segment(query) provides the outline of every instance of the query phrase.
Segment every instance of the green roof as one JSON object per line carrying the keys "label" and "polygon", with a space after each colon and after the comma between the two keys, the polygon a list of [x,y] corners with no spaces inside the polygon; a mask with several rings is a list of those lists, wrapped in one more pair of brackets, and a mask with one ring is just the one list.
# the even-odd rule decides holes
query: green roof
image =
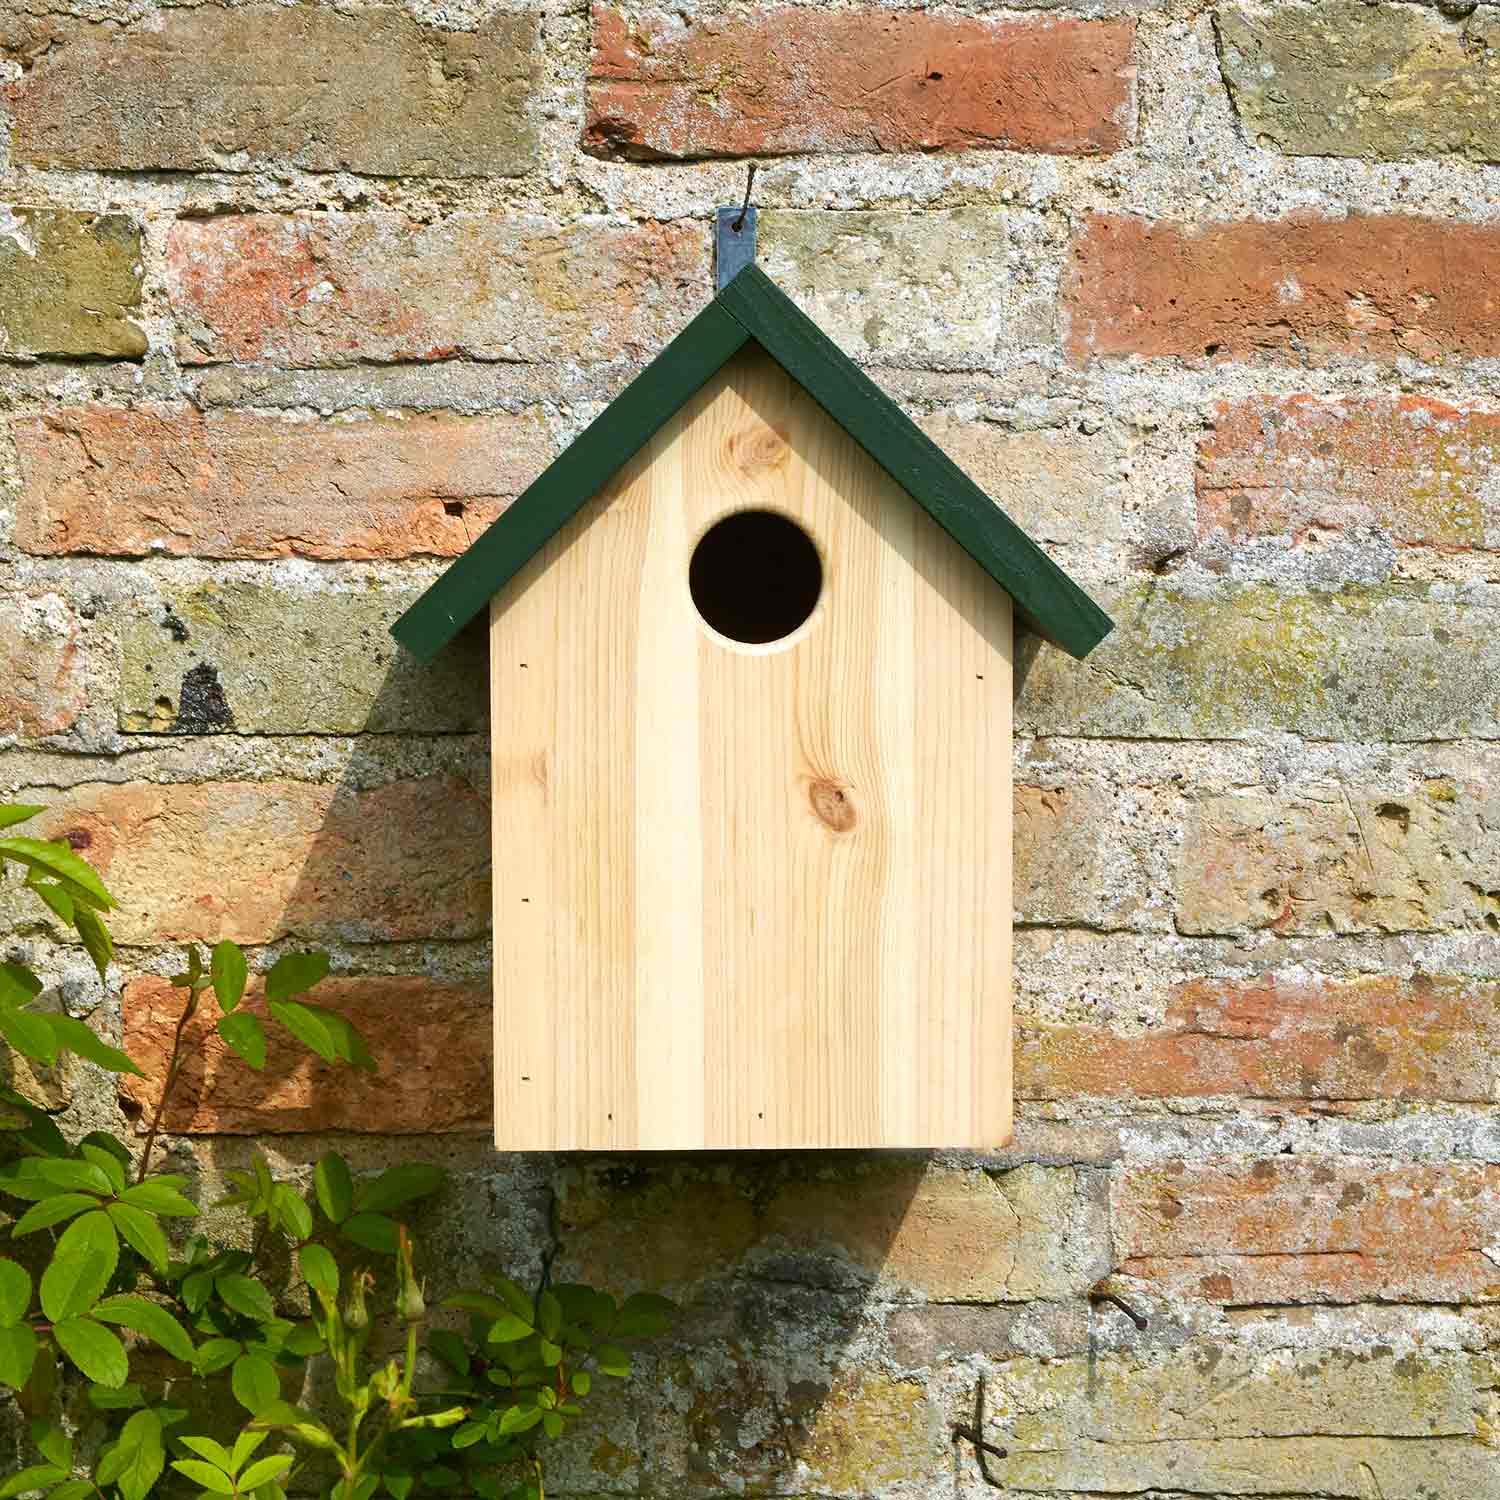
{"label": "green roof", "polygon": [[1112,620],[864,374],[756,265],[743,269],[629,386],[391,627],[396,639],[421,660],[429,660],[459,632],[527,561],[744,345],[753,342],[763,348],[1011,597],[1024,624],[1080,659],[1112,630]]}

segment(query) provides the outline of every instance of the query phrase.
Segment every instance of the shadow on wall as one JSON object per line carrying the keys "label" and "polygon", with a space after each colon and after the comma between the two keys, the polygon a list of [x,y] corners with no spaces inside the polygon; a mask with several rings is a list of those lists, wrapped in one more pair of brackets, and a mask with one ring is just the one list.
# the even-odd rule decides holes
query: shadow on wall
{"label": "shadow on wall", "polygon": [[[922,1387],[883,1379],[872,1387],[871,1303],[952,1273],[926,1266],[935,1219],[966,1240],[936,1253],[971,1276],[967,1290],[985,1285],[1016,1212],[988,1187],[992,1215],[978,1218],[943,1199],[956,1180],[944,1173],[926,1190],[928,1155],[541,1156],[492,1152],[487,1138],[491,1123],[487,754],[484,741],[486,630],[479,620],[450,648],[474,675],[476,729],[416,740],[379,731],[413,721],[425,699],[435,717],[455,714],[451,682],[414,677],[411,659],[391,662],[336,785],[322,789],[322,811],[276,925],[291,940],[335,946],[339,971],[364,971],[326,984],[320,994],[362,1026],[381,1067],[373,1080],[302,1059],[269,1079],[209,1065],[202,1098],[215,1100],[212,1129],[340,1132],[355,1158],[454,1157],[455,1180],[421,1225],[440,1285],[489,1268],[534,1277],[552,1229],[555,1280],[582,1279],[621,1295],[648,1288],[673,1296],[685,1309],[671,1341],[646,1353],[629,1384],[607,1382],[590,1418],[554,1460],[548,1486],[555,1491],[618,1492],[657,1483],[704,1490],[862,1487],[855,1471],[886,1445],[933,1454]],[[244,1147],[223,1141],[213,1155],[236,1158]],[[855,1440],[850,1424],[870,1426],[872,1438]],[[327,1147],[323,1138],[306,1141],[309,1157]]]}

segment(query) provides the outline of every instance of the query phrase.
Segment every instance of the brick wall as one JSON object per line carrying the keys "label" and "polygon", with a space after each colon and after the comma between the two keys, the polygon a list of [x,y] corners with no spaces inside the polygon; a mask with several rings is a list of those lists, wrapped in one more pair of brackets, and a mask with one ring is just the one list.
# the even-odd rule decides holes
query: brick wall
{"label": "brick wall", "polygon": [[[1500,1494],[1500,166],[1500,7],[1326,0],[1082,0],[1075,6],[673,3],[658,10],[556,0],[397,8],[15,1],[0,8],[8,143],[0,189],[0,776],[97,861],[122,899],[120,956],[105,998],[54,932],[0,916],[75,1011],[159,1063],[173,942],[233,935],[266,960],[299,941],[333,947],[338,993],[389,1065],[379,1086],[276,1064],[264,1087],[228,1075],[210,1047],[175,1118],[180,1163],[210,1180],[259,1142],[293,1176],[331,1139],[364,1164],[418,1152],[451,1165],[455,1184],[422,1227],[440,1283],[502,1260],[529,1273],[555,1219],[564,1271],[671,1291],[690,1305],[681,1336],[559,1466],[560,1494],[981,1495],[971,1456],[947,1437],[986,1372],[999,1474],[1017,1494],[1462,1500]],[[420,672],[393,652],[387,623],[706,300],[711,210],[743,189],[745,157],[761,159],[762,264],[1116,614],[1118,632],[1085,666],[1045,649],[1027,674],[1018,711],[1018,1143],[999,1157],[564,1160],[494,1156],[488,1145],[483,644]],[[114,1095],[85,1070],[29,1081],[79,1128],[121,1119]],[[1087,1293],[1104,1276],[1150,1319],[1145,1331]]]}

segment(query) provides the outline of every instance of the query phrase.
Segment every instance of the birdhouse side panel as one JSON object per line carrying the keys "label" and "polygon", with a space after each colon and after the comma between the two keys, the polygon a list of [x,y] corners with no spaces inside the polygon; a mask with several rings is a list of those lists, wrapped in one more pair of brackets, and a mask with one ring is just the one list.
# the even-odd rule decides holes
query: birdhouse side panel
{"label": "birdhouse side panel", "polygon": [[[1001,1145],[1010,1132],[1010,600],[771,359],[753,350],[731,362],[497,599],[493,612],[497,1141],[511,1149]],[[793,523],[815,548],[821,572],[810,616],[782,639],[733,639],[705,623],[717,602],[688,581],[695,548],[727,516],[761,512]],[[753,586],[765,561],[749,547],[718,580],[729,592]]]}

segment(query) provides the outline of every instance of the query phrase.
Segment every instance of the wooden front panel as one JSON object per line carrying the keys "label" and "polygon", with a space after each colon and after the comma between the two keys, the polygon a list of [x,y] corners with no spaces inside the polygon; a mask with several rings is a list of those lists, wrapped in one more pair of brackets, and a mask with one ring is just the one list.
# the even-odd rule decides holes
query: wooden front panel
{"label": "wooden front panel", "polygon": [[[1011,605],[1007,596],[765,354],[750,349],[730,363],[496,599],[490,616],[493,732],[496,1140],[505,1149],[648,1149],[1000,1145],[1010,1138]],[[753,507],[793,517],[818,544],[824,584],[813,616],[787,641],[760,647],[729,642],[705,626],[688,591],[688,563],[699,537],[726,514]]]}

